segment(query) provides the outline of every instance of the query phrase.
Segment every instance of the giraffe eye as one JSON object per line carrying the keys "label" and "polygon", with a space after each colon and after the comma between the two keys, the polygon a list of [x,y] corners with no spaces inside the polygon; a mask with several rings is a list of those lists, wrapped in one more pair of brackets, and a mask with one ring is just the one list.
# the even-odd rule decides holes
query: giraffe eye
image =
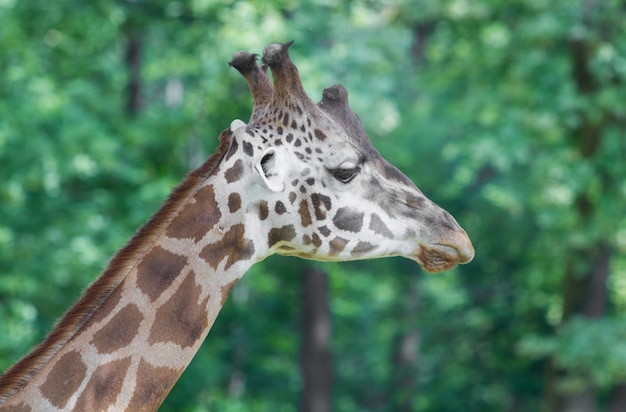
{"label": "giraffe eye", "polygon": [[349,183],[360,172],[361,168],[357,166],[352,168],[342,168],[330,169],[329,171],[333,176],[335,178],[344,184]]}

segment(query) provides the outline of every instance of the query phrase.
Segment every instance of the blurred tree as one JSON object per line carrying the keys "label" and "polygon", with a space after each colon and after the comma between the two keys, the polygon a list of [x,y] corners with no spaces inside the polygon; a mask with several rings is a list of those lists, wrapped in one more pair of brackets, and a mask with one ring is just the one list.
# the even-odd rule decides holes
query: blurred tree
{"label": "blurred tree", "polygon": [[301,410],[307,412],[326,412],[331,410],[331,404],[333,380],[332,371],[332,357],[330,349],[331,325],[328,290],[328,275],[320,270],[309,267],[302,272],[302,303],[301,326],[302,330],[301,341],[301,364],[303,383]]}

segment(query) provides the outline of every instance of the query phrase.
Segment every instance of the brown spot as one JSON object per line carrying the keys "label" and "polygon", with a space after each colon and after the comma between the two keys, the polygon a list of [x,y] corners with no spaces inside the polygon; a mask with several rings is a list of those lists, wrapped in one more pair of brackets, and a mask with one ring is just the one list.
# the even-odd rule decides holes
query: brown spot
{"label": "brown spot", "polygon": [[360,212],[353,208],[347,207],[343,207],[339,209],[333,218],[333,222],[337,228],[348,231],[356,233],[360,231],[362,227],[363,221],[364,213]]}
{"label": "brown spot", "polygon": [[319,232],[324,236],[327,237],[331,234],[331,230],[326,226],[322,226],[318,228]]}
{"label": "brown spot", "polygon": [[73,409],[79,411],[96,410],[107,410],[109,406],[114,404],[122,388],[123,382],[131,362],[131,357],[121,359],[112,361],[96,368]]}
{"label": "brown spot", "polygon": [[386,238],[392,239],[394,237],[393,234],[384,222],[380,218],[377,214],[372,214],[370,222],[369,229],[373,231],[377,234],[381,235]]}
{"label": "brown spot", "polygon": [[315,135],[319,140],[324,141],[326,139],[326,135],[320,130],[319,129],[315,129],[314,132]]}
{"label": "brown spot", "polygon": [[128,406],[127,410],[136,411],[153,410],[157,410],[160,405],[178,379],[183,370],[154,366],[142,359],[137,370],[137,380],[133,396]]}
{"label": "brown spot", "polygon": [[302,200],[300,203],[299,212],[301,219],[301,226],[306,227],[312,224],[312,219],[309,210],[308,202],[306,200]]}
{"label": "brown spot", "polygon": [[284,214],[286,212],[286,208],[283,202],[281,201],[277,201],[274,209],[277,214],[280,215]]}
{"label": "brown spot", "polygon": [[288,112],[284,112],[283,115],[282,122],[285,127],[287,127],[289,124],[289,116]]}
{"label": "brown spot", "polygon": [[14,406],[9,406],[3,407],[2,411],[5,412],[30,412],[32,411],[31,407],[23,402],[19,404]]}
{"label": "brown spot", "polygon": [[241,198],[239,194],[237,193],[231,193],[228,198],[228,204],[229,210],[232,214],[233,213],[240,209],[241,205]]}
{"label": "brown spot", "polygon": [[312,241],[311,237],[307,234],[305,234],[302,239],[303,244],[305,245],[309,245],[313,242]]}
{"label": "brown spot", "polygon": [[225,160],[226,162],[237,152],[238,148],[238,144],[236,139],[232,139],[231,142],[232,142],[228,151],[225,157]]}
{"label": "brown spot", "polygon": [[286,140],[289,144],[290,143],[292,142],[294,137],[292,133],[288,133],[286,136]]}
{"label": "brown spot", "polygon": [[313,178],[308,178],[307,180],[306,178],[306,183],[311,186],[314,185],[315,181],[315,179]]}
{"label": "brown spot", "polygon": [[43,396],[54,406],[60,409],[64,409],[70,397],[74,395],[80,385],[86,376],[87,367],[82,360],[81,355],[75,351],[71,351],[61,356],[56,363],[48,375],[45,382],[40,386],[40,390]]}
{"label": "brown spot", "polygon": [[224,270],[227,270],[236,262],[249,259],[254,253],[255,249],[252,241],[244,237],[245,229],[243,224],[236,224],[229,229],[224,235],[222,239],[212,244],[207,245],[199,255],[215,269],[223,259],[227,257],[227,261]]}
{"label": "brown spot", "polygon": [[362,255],[371,251],[377,247],[371,244],[372,243],[360,241],[357,244],[351,251],[351,255],[356,256],[362,256]]}
{"label": "brown spot", "polygon": [[195,276],[193,272],[190,272],[170,299],[157,309],[155,317],[155,321],[151,328],[148,343],[153,344],[159,342],[172,342],[184,348],[191,346],[201,337],[203,332],[208,328],[208,317],[206,309],[206,305],[209,299],[208,295],[201,303],[199,300],[201,289],[195,282]]}
{"label": "brown spot", "polygon": [[331,199],[327,196],[317,193],[312,193],[311,198],[313,205],[316,219],[319,221],[326,219],[326,213],[331,207]]}
{"label": "brown spot", "polygon": [[254,152],[253,145],[250,143],[246,141],[244,141],[243,144],[243,150],[245,154],[249,156],[253,156]]}
{"label": "brown spot", "polygon": [[269,212],[268,205],[267,201],[263,200],[259,202],[258,207],[258,214],[260,219],[263,220],[267,219]]}
{"label": "brown spot", "polygon": [[221,288],[221,306],[223,306],[229,295],[239,279],[236,279],[225,285]]}
{"label": "brown spot", "polygon": [[140,324],[144,317],[135,304],[131,303],[120,310],[110,321],[94,334],[91,342],[97,349],[99,353],[104,354],[111,353],[119,349],[128,345],[134,339],[137,334]]}
{"label": "brown spot", "polygon": [[405,195],[406,203],[411,207],[415,209],[419,209],[423,208],[426,201],[425,197],[423,196],[417,196],[407,191],[404,191]]}
{"label": "brown spot", "polygon": [[280,228],[272,228],[268,234],[268,244],[270,248],[277,243],[284,241],[291,241],[296,235],[294,225],[287,225]]}
{"label": "brown spot", "polygon": [[166,250],[159,246],[156,246],[147,254],[141,263],[137,266],[137,285],[142,292],[149,296],[152,301],[156,300],[171,284],[176,277],[180,274],[187,262],[186,257],[176,255]]}
{"label": "brown spot", "polygon": [[297,198],[297,196],[295,192],[290,192],[289,196],[288,197],[290,203],[293,204]]}
{"label": "brown spot", "polygon": [[194,196],[195,203],[187,203],[184,208],[171,223],[167,230],[167,236],[175,238],[193,238],[197,243],[205,234],[211,230],[221,217],[221,213],[215,199],[214,190],[212,185],[207,185],[199,190]]}
{"label": "brown spot", "polygon": [[238,159],[232,167],[228,169],[225,173],[225,177],[227,182],[230,183],[237,181],[242,177],[243,173],[243,163],[241,159]]}
{"label": "brown spot", "polygon": [[315,247],[319,248],[322,244],[322,240],[321,239],[317,233],[313,233],[312,238],[312,243],[313,243]]}
{"label": "brown spot", "polygon": [[329,244],[330,246],[329,253],[331,256],[335,256],[342,252],[345,248],[345,247],[348,242],[349,241],[345,239],[340,237],[336,237],[330,241]]}

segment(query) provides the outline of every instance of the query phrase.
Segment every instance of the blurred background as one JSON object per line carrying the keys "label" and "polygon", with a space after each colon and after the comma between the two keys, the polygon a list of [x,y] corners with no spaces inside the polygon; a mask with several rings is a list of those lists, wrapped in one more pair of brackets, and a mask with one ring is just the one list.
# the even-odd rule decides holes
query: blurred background
{"label": "blurred background", "polygon": [[[339,82],[349,89],[352,109],[360,115],[376,148],[418,185],[427,196],[452,213],[473,238],[477,256],[472,263],[438,275],[425,274],[411,261],[401,259],[325,264],[275,256],[255,266],[235,288],[203,346],[164,404],[162,411],[626,411],[626,2],[618,0],[351,0],[264,0],[244,2],[232,0],[57,0],[53,3],[30,0],[0,0],[0,370],[8,367],[44,337],[55,322],[105,266],[109,258],[162,203],[171,189],[215,150],[219,133],[235,118],[248,119],[252,102],[244,80],[227,64],[237,49],[261,53],[266,43],[296,40],[290,51],[310,96],[318,102],[323,88]],[[311,344],[311,324],[322,325],[326,337]]]}

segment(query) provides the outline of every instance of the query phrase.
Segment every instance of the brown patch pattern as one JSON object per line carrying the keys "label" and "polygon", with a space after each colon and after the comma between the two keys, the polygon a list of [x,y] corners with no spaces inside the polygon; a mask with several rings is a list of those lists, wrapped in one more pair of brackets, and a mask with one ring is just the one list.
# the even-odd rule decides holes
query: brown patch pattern
{"label": "brown patch pattern", "polygon": [[322,241],[318,234],[317,233],[313,233],[312,238],[312,242],[314,246],[318,248],[322,245]]}
{"label": "brown patch pattern", "polygon": [[314,132],[315,136],[320,140],[323,141],[327,138],[325,134],[320,130],[319,129],[315,129]]}
{"label": "brown patch pattern", "polygon": [[197,243],[205,234],[211,230],[221,217],[221,213],[215,198],[214,190],[212,185],[207,185],[198,191],[194,197],[196,203],[188,203],[175,219],[171,223],[167,230],[167,236],[175,238],[193,238]]}
{"label": "brown patch pattern", "polygon": [[322,226],[318,228],[319,232],[324,236],[327,237],[331,234],[331,230],[326,226]]}
{"label": "brown patch pattern", "polygon": [[195,276],[193,272],[190,272],[170,299],[161,306],[157,311],[155,317],[155,321],[150,331],[148,342],[152,344],[159,342],[172,342],[184,348],[191,346],[200,338],[204,330],[208,328],[208,316],[206,310],[206,305],[209,299],[208,295],[201,303],[199,300],[201,289],[195,282]]}
{"label": "brown patch pattern", "polygon": [[293,225],[287,225],[280,228],[272,228],[268,234],[268,244],[270,248],[277,243],[284,241],[291,241],[296,235],[295,229]]}
{"label": "brown patch pattern", "polygon": [[87,368],[78,352],[72,351],[60,357],[48,375],[45,382],[40,387],[42,395],[54,406],[60,409],[65,407],[69,399],[76,391],[82,382],[86,375]]}
{"label": "brown patch pattern", "polygon": [[184,181],[175,188],[163,206],[110,261],[104,272],[92,285],[87,288],[79,300],[59,321],[43,343],[37,346],[19,361],[7,370],[0,377],[0,398],[5,399],[11,396],[25,386],[38,373],[47,360],[55,356],[73,335],[70,331],[78,331],[95,311],[97,306],[103,303],[115,288],[119,286],[126,275],[130,265],[135,262],[154,241],[153,233],[168,229],[167,225],[178,216],[181,207],[196,191],[200,183],[216,173],[231,142],[232,134],[229,130],[225,130],[219,136],[220,147],[202,166],[190,173]]}
{"label": "brown patch pattern", "polygon": [[122,388],[123,382],[131,362],[131,357],[121,359],[112,361],[108,363],[101,365],[95,370],[85,388],[74,406],[74,410],[80,411],[95,410],[105,410],[110,406],[114,404]]}
{"label": "brown patch pattern", "polygon": [[357,243],[357,245],[352,249],[351,254],[353,256],[362,256],[362,255],[371,251],[377,247],[371,244],[372,243],[366,242],[361,241]]}
{"label": "brown patch pattern", "polygon": [[146,256],[137,268],[137,285],[142,292],[149,296],[152,301],[156,300],[164,290],[168,288],[176,277],[180,274],[187,262],[187,257],[176,255],[166,250],[159,246],[155,246]]}
{"label": "brown patch pattern", "polygon": [[362,227],[364,214],[353,208],[347,207],[343,207],[339,209],[333,218],[333,222],[337,228],[348,231],[356,233],[360,231]]}
{"label": "brown patch pattern", "polygon": [[22,403],[19,404],[14,406],[3,407],[2,412],[31,412],[32,410],[30,406],[22,402]]}
{"label": "brown patch pattern", "polygon": [[135,390],[132,398],[128,406],[127,410],[132,411],[142,411],[146,409],[146,405],[153,405],[158,408],[173,386],[176,382],[181,372],[180,370],[163,367],[153,366],[144,360],[141,360],[137,372],[137,380]]}
{"label": "brown patch pattern", "polygon": [[302,227],[306,227],[312,224],[312,219],[309,210],[308,202],[306,200],[302,200],[299,207],[299,213],[301,220],[301,225]]}
{"label": "brown patch pattern", "polygon": [[373,231],[377,234],[381,235],[386,238],[393,239],[393,234],[384,222],[380,218],[377,214],[372,214],[370,220],[369,229]]}
{"label": "brown patch pattern", "polygon": [[328,196],[317,193],[313,193],[311,196],[311,200],[313,204],[315,216],[318,221],[324,220],[326,217],[326,213],[331,207],[331,200]]}
{"label": "brown patch pattern", "polygon": [[259,202],[258,207],[258,213],[260,220],[264,221],[263,220],[267,219],[269,212],[268,205],[267,201],[263,200]]}
{"label": "brown patch pattern", "polygon": [[[232,139],[231,142],[230,146],[227,153],[225,157],[225,161],[228,162],[233,155],[237,152],[238,148],[238,144],[236,139]],[[231,134],[233,133],[229,131]]]}
{"label": "brown patch pattern", "polygon": [[120,310],[110,321],[94,334],[91,342],[97,349],[99,353],[104,354],[111,353],[119,349],[128,345],[134,338],[137,334],[140,324],[144,317],[135,304],[131,303]]}
{"label": "brown patch pattern", "polygon": [[200,254],[200,257],[208,263],[215,269],[223,259],[227,257],[227,261],[224,270],[228,270],[233,264],[241,260],[248,260],[254,253],[255,249],[252,241],[244,237],[245,231],[243,224],[236,224],[229,229],[224,235],[222,239],[212,244],[207,245]]}
{"label": "brown patch pattern", "polygon": [[229,210],[232,214],[241,208],[241,196],[237,193],[231,193],[228,198],[228,204]]}
{"label": "brown patch pattern", "polygon": [[254,153],[254,149],[252,144],[246,141],[244,141],[243,144],[243,150],[245,154],[251,157],[252,157]]}
{"label": "brown patch pattern", "polygon": [[284,214],[287,211],[285,206],[283,202],[281,201],[277,201],[274,209],[277,214],[280,215]]}
{"label": "brown patch pattern", "polygon": [[227,169],[225,173],[225,177],[227,182],[230,183],[237,181],[242,177],[243,173],[243,163],[241,159],[238,159],[231,168]]}
{"label": "brown patch pattern", "polygon": [[340,237],[335,237],[329,242],[330,250],[329,248],[329,253],[331,256],[335,256],[342,252],[345,248],[348,242],[348,240]]}

